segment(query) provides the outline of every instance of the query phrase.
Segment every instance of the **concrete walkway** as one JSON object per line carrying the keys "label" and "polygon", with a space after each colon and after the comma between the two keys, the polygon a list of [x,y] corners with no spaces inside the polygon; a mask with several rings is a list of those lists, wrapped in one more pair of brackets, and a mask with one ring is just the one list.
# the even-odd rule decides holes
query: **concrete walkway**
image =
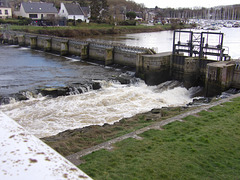
{"label": "concrete walkway", "polygon": [[138,135],[142,133],[151,129],[160,129],[165,125],[166,125],[175,121],[182,121],[182,119],[190,115],[194,115],[194,114],[198,113],[203,110],[207,110],[212,107],[215,106],[219,105],[225,102],[227,102],[234,98],[239,97],[240,97],[240,94],[235,94],[237,95],[232,95],[232,96],[212,103],[204,106],[201,106],[198,108],[187,112],[168,119],[164,120],[160,122],[157,122],[151,125],[135,131],[124,135],[113,139],[108,141],[92,147],[87,149],[85,149],[74,154],[65,157],[69,160],[69,161],[76,165],[80,165],[82,162],[80,159],[80,158],[93,152],[102,149],[112,149],[112,144],[123,140],[129,138],[142,139]]}

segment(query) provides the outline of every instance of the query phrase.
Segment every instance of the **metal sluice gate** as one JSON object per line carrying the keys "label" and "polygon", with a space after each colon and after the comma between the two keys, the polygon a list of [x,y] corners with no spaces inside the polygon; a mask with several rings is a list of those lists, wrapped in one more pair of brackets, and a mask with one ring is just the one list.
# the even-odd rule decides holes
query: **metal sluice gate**
{"label": "metal sluice gate", "polygon": [[191,57],[195,56],[196,58],[198,55],[199,59],[207,58],[205,57],[208,56],[213,56],[217,57],[217,60],[222,61],[230,60],[230,56],[228,54],[228,49],[227,47],[223,47],[223,38],[224,34],[219,32],[202,32],[184,31],[176,30],[174,31],[173,40],[173,55],[175,54],[186,53]]}

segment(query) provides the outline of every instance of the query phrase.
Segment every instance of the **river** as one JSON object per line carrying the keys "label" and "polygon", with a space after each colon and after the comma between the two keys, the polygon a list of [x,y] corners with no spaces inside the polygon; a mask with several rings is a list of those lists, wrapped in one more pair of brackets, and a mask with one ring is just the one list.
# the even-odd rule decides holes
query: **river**
{"label": "river", "polygon": [[[184,105],[192,101],[194,94],[202,88],[196,87],[188,89],[182,87],[180,83],[174,81],[161,84],[157,86],[148,86],[143,82],[139,80],[134,83],[127,85],[123,85],[117,82],[108,80],[114,77],[124,75],[132,76],[135,72],[124,71],[117,69],[89,63],[78,60],[80,59],[62,57],[51,54],[33,50],[26,48],[19,48],[15,46],[6,46],[2,45],[0,49],[0,95],[2,96],[41,87],[46,87],[65,86],[71,83],[85,82],[92,80],[100,82],[103,88],[97,90],[91,90],[86,93],[54,98],[43,97],[40,95],[36,97],[29,97],[30,99],[26,101],[13,101],[9,104],[0,106],[0,110],[12,118],[32,133],[38,137],[44,137],[54,135],[65,130],[78,128],[91,125],[102,125],[105,123],[113,123],[125,117],[130,117],[138,113],[147,112],[154,108],[160,108],[164,106],[179,106]],[[162,31],[164,32],[146,33],[130,34],[118,36],[111,36],[99,37],[97,41],[107,41],[134,46],[153,47],[159,52],[171,51],[172,47],[172,31]],[[221,30],[227,32],[224,41],[224,46],[229,46],[230,50],[230,55],[235,58],[240,57],[239,48],[240,42],[239,29],[226,29]]]}
{"label": "river", "polygon": [[[98,41],[109,42],[123,44],[131,46],[137,46],[155,49],[158,53],[172,51],[173,31],[163,31],[159,32],[145,33],[140,33],[123,35],[111,36],[107,36],[97,37]],[[240,58],[240,29],[238,28],[221,28],[220,30],[212,31],[213,32],[219,32],[224,33],[223,44],[223,46],[227,47],[228,50],[229,48],[229,54],[233,59],[237,59]],[[196,32],[200,32],[203,30],[195,30],[195,29],[192,31]],[[218,37],[215,37],[217,38],[213,40],[213,43],[217,41],[218,41]],[[203,32],[207,32],[206,30]]]}

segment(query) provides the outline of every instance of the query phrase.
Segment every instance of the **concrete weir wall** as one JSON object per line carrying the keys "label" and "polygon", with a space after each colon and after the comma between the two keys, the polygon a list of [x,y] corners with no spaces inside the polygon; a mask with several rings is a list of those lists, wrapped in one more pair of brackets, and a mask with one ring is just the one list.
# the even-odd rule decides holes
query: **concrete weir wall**
{"label": "concrete weir wall", "polygon": [[164,82],[168,80],[177,80],[183,82],[184,86],[188,88],[195,86],[200,86],[204,87],[205,92],[205,96],[213,96],[219,94],[227,89],[232,88],[240,89],[240,61],[220,61],[205,59],[200,59],[197,57],[189,57],[181,55],[174,55],[170,52],[168,53],[162,53],[154,55],[143,55],[138,59],[136,72],[137,76],[145,80],[147,84],[151,85],[155,85]]}
{"label": "concrete weir wall", "polygon": [[106,65],[117,64],[136,68],[136,76],[144,80],[149,85],[156,85],[169,80],[175,80],[182,81],[185,87],[200,86],[205,87],[205,96],[212,96],[220,93],[232,87],[235,88],[240,89],[240,61],[218,61],[206,59],[200,59],[197,57],[189,57],[182,54],[176,54],[172,55],[172,52],[168,52],[156,54],[153,50],[139,47],[132,47],[121,45],[117,45],[87,41],[78,41],[70,39],[54,37],[32,34],[12,32],[7,32],[1,35],[0,42],[11,44],[18,44],[21,46],[27,46],[36,49],[57,53],[63,56],[70,55],[78,56],[84,60],[91,59],[101,61]]}
{"label": "concrete weir wall", "polygon": [[172,53],[170,52],[165,52],[167,53],[162,53],[154,55],[143,55],[138,58],[136,66],[136,75],[141,78],[145,80],[145,82],[149,85],[154,85],[159,84],[166,81],[171,80],[171,73],[170,75],[171,69],[171,59]]}
{"label": "concrete weir wall", "polygon": [[13,44],[13,42],[21,46],[25,46],[30,47],[33,49],[39,49],[44,51],[57,53],[63,56],[70,55],[78,56],[83,60],[87,59],[91,59],[95,60],[102,61],[105,65],[118,64],[126,66],[136,67],[136,62],[139,56],[139,55],[150,54],[155,53],[151,50],[146,48],[136,47],[131,47],[123,45],[115,45],[104,43],[99,43],[88,41],[79,41],[71,39],[62,38],[33,34],[14,32],[5,32],[2,37],[1,42],[4,43]]}

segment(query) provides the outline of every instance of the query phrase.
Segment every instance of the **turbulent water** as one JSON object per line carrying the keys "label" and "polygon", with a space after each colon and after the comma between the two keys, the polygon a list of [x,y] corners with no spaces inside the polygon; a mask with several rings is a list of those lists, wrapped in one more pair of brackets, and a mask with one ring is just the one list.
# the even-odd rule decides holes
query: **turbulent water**
{"label": "turbulent water", "polygon": [[155,108],[160,108],[164,106],[173,106],[184,105],[192,101],[192,95],[197,92],[200,88],[192,88],[188,90],[186,88],[179,86],[179,82],[167,82],[158,86],[147,86],[145,83],[141,82],[129,85],[122,85],[117,83],[102,81],[102,89],[95,91],[90,91],[86,93],[49,99],[45,97],[33,98],[27,101],[16,102],[0,107],[2,111],[15,120],[29,131],[38,137],[44,137],[54,135],[65,130],[70,129],[78,128],[90,125],[102,125],[107,122],[111,124],[119,120],[124,117],[130,117],[138,113],[145,112]]}
{"label": "turbulent water", "polygon": [[[0,97],[23,91],[30,90],[41,87],[47,87],[66,86],[70,83],[88,82],[90,80],[97,80],[101,82],[102,88],[98,90],[86,92],[82,94],[72,93],[74,95],[54,98],[49,98],[40,96],[32,98],[30,93],[28,101],[13,101],[9,104],[5,105],[0,105],[0,110],[4,112],[32,133],[38,137],[44,137],[54,135],[65,130],[79,128],[91,125],[102,125],[105,123],[113,123],[125,117],[129,117],[142,112],[146,112],[154,108],[160,108],[164,106],[175,106],[184,105],[192,101],[193,95],[198,92],[201,88],[195,88],[187,89],[183,87],[177,82],[167,82],[157,86],[147,86],[144,82],[133,83],[129,85],[122,85],[119,83],[108,81],[111,77],[121,76],[123,72],[109,67],[105,67],[84,62],[72,58],[58,57],[54,55],[31,50],[27,48],[17,48],[13,46],[0,46]],[[165,32],[145,33],[131,34],[122,36],[112,37],[112,42],[138,46],[150,47],[155,47],[160,52],[172,50],[172,31],[163,31]],[[229,47],[230,55],[234,58],[240,57],[239,53],[240,35],[239,29],[228,29],[224,28],[222,32],[226,33],[224,39],[224,45]],[[110,37],[106,37],[108,42]]]}

